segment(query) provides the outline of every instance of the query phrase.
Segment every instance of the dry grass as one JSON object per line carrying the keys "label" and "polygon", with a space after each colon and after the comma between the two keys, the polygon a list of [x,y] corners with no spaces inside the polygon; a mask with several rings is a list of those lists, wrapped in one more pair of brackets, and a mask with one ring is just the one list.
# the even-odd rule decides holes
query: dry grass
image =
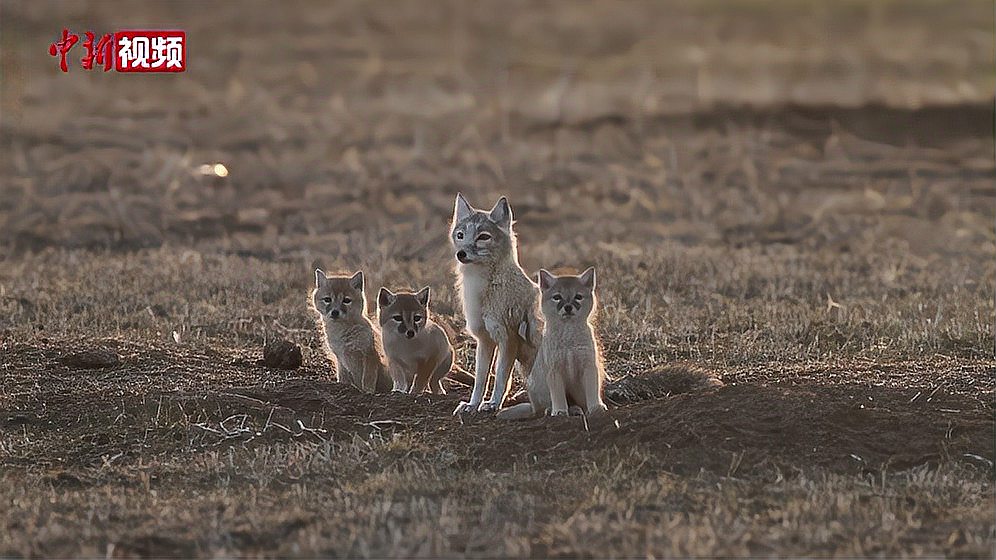
{"label": "dry grass", "polygon": [[[523,239],[524,260],[555,266],[595,263],[605,281],[600,291],[600,328],[607,350],[622,371],[673,359],[692,359],[723,366],[770,362],[825,361],[840,357],[895,359],[941,355],[979,360],[990,355],[993,335],[992,261],[981,254],[919,260],[893,241],[893,250],[873,251],[876,242],[848,251],[804,250],[792,245],[755,245],[739,248],[689,248],[665,241],[651,252],[617,254],[604,242],[572,241],[568,249],[552,234],[545,239]],[[305,301],[315,263],[342,272],[363,267],[372,286],[433,286],[435,311],[453,325],[461,324],[443,223],[432,229],[406,226],[371,232],[380,247],[343,246],[341,250],[298,249],[271,259],[168,248],[138,251],[124,255],[61,250],[13,258],[5,268],[1,311],[11,332],[25,337],[43,327],[46,335],[57,337],[88,333],[170,343],[176,331],[183,343],[257,348],[267,336],[282,335],[298,342],[320,357],[313,319]],[[424,236],[422,257],[394,258],[416,234]]]}
{"label": "dry grass", "polygon": [[[0,550],[45,555],[252,555],[259,552],[298,556],[576,556],[609,554],[683,556],[714,555],[920,555],[984,556],[991,548],[990,484],[968,469],[948,467],[860,477],[800,472],[789,477],[775,469],[743,479],[707,473],[681,477],[644,468],[640,453],[600,453],[571,471],[550,470],[539,464],[508,472],[468,471],[455,466],[455,456],[420,446],[405,435],[332,447],[316,442],[208,452],[173,463],[95,469],[83,476],[28,479],[6,475],[2,499],[13,505]],[[105,527],[128,527],[127,531],[105,533]]]}
{"label": "dry grass", "polygon": [[[79,4],[3,0],[0,11],[0,501],[0,555],[70,556],[125,555],[463,556],[991,555],[993,543],[994,200],[992,152],[993,22],[990,2],[842,2],[817,6],[777,1],[615,3],[292,3],[280,9],[231,3]],[[396,395],[370,398],[333,385],[305,299],[313,267],[365,271],[372,286],[433,287],[435,313],[455,327],[462,325],[445,230],[456,190],[482,206],[507,193],[515,211],[525,269],[598,266],[601,333],[610,374],[643,376],[662,365],[685,362],[714,371],[727,386],[690,391],[668,376],[643,378],[639,397],[612,411],[606,423],[538,420],[510,426],[448,417],[459,395],[413,401]],[[64,27],[105,32],[128,27],[179,27],[191,38],[189,72],[179,76],[61,73],[42,45]],[[305,366],[293,372],[267,370],[257,363],[263,343],[279,336],[302,345]],[[95,346],[112,350],[120,362],[105,369],[82,369],[65,356]],[[200,172],[218,161],[231,172],[224,178]],[[471,342],[461,334],[458,357],[471,360]]]}

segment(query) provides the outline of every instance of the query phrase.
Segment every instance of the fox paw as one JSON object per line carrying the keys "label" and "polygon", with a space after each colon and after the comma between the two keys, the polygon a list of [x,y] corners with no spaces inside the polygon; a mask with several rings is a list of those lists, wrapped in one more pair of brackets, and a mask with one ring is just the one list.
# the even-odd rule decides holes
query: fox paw
{"label": "fox paw", "polygon": [[491,402],[483,402],[478,406],[477,412],[482,413],[496,413],[498,410],[498,406]]}
{"label": "fox paw", "polygon": [[560,416],[568,416],[570,411],[566,410],[551,410],[550,415],[551,417]]}
{"label": "fox paw", "polygon": [[455,416],[463,414],[470,414],[476,412],[477,407],[466,401],[461,401],[454,410],[453,415]]}

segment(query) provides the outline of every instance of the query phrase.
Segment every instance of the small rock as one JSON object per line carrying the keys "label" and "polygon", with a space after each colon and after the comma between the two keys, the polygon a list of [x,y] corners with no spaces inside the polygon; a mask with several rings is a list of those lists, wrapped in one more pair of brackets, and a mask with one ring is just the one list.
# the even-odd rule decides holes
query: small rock
{"label": "small rock", "polygon": [[263,352],[263,365],[270,368],[288,370],[296,369],[302,365],[303,360],[301,348],[298,345],[286,340],[277,340],[268,342],[264,347]]}
{"label": "small rock", "polygon": [[116,352],[110,349],[104,348],[96,348],[79,352],[65,356],[60,360],[62,364],[72,368],[81,369],[101,369],[115,367],[119,365],[120,361]]}

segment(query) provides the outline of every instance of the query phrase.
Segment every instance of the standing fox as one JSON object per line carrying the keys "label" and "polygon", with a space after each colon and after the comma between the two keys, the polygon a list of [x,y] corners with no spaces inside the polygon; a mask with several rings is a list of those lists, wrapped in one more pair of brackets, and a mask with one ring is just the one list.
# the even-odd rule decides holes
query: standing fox
{"label": "standing fox", "polygon": [[[460,403],[454,413],[497,411],[502,407],[509,389],[513,364],[518,363],[520,374],[525,378],[532,366],[540,340],[540,324],[537,315],[537,288],[518,264],[516,240],[512,227],[512,211],[505,197],[500,198],[489,212],[480,211],[472,207],[461,194],[457,194],[452,225],[451,239],[456,251],[458,284],[469,333],[476,339],[475,379],[470,401]],[[489,402],[482,402],[496,354],[495,383]]]}
{"label": "standing fox", "polygon": [[450,372],[454,358],[454,352],[446,332],[428,316],[428,308],[430,289],[426,287],[416,293],[394,293],[382,286],[378,295],[378,314],[390,375],[394,383],[394,390],[420,394],[428,387],[432,393],[446,394],[441,382]]}
{"label": "standing fox", "polygon": [[602,395],[606,376],[599,346],[591,321],[596,304],[594,268],[589,268],[578,276],[554,276],[545,270],[540,270],[541,307],[545,323],[544,335],[532,370],[526,383],[530,402],[513,406],[500,412],[497,417],[504,419],[526,418],[539,415],[549,408],[551,415],[567,415],[570,409],[579,407],[591,416],[606,410]]}
{"label": "standing fox", "polygon": [[373,325],[366,315],[363,272],[357,272],[352,276],[328,276],[320,269],[315,270],[316,287],[312,293],[312,305],[320,317],[327,344],[336,359],[339,382],[351,384],[367,392],[384,392],[392,390],[392,383],[386,372],[380,338],[377,334]]}

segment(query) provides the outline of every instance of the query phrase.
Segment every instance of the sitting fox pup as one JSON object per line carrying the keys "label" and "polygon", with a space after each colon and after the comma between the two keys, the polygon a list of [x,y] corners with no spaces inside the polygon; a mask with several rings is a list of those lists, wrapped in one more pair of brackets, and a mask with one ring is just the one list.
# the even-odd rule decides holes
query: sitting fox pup
{"label": "sitting fox pup", "polygon": [[567,415],[570,409],[579,407],[590,416],[606,410],[602,395],[606,376],[599,346],[591,321],[596,304],[594,268],[589,268],[578,276],[554,276],[545,270],[540,270],[541,308],[545,323],[545,329],[537,356],[526,384],[530,402],[509,407],[498,414],[498,418],[513,419],[537,416],[549,409],[551,415]]}
{"label": "sitting fox pup", "polygon": [[446,394],[441,380],[449,374],[454,358],[454,352],[449,339],[444,330],[429,317],[428,308],[430,289],[426,287],[416,293],[394,293],[382,286],[378,295],[378,315],[383,337],[383,343],[388,361],[388,369],[394,384],[394,391],[408,392],[414,395],[420,394],[428,387],[433,394]]}
{"label": "sitting fox pup", "polygon": [[367,317],[363,275],[361,271],[351,276],[327,276],[321,269],[315,269],[316,286],[312,294],[312,305],[321,318],[327,344],[335,358],[339,382],[351,384],[367,392],[388,392],[393,384],[385,369],[380,339],[372,323]]}

